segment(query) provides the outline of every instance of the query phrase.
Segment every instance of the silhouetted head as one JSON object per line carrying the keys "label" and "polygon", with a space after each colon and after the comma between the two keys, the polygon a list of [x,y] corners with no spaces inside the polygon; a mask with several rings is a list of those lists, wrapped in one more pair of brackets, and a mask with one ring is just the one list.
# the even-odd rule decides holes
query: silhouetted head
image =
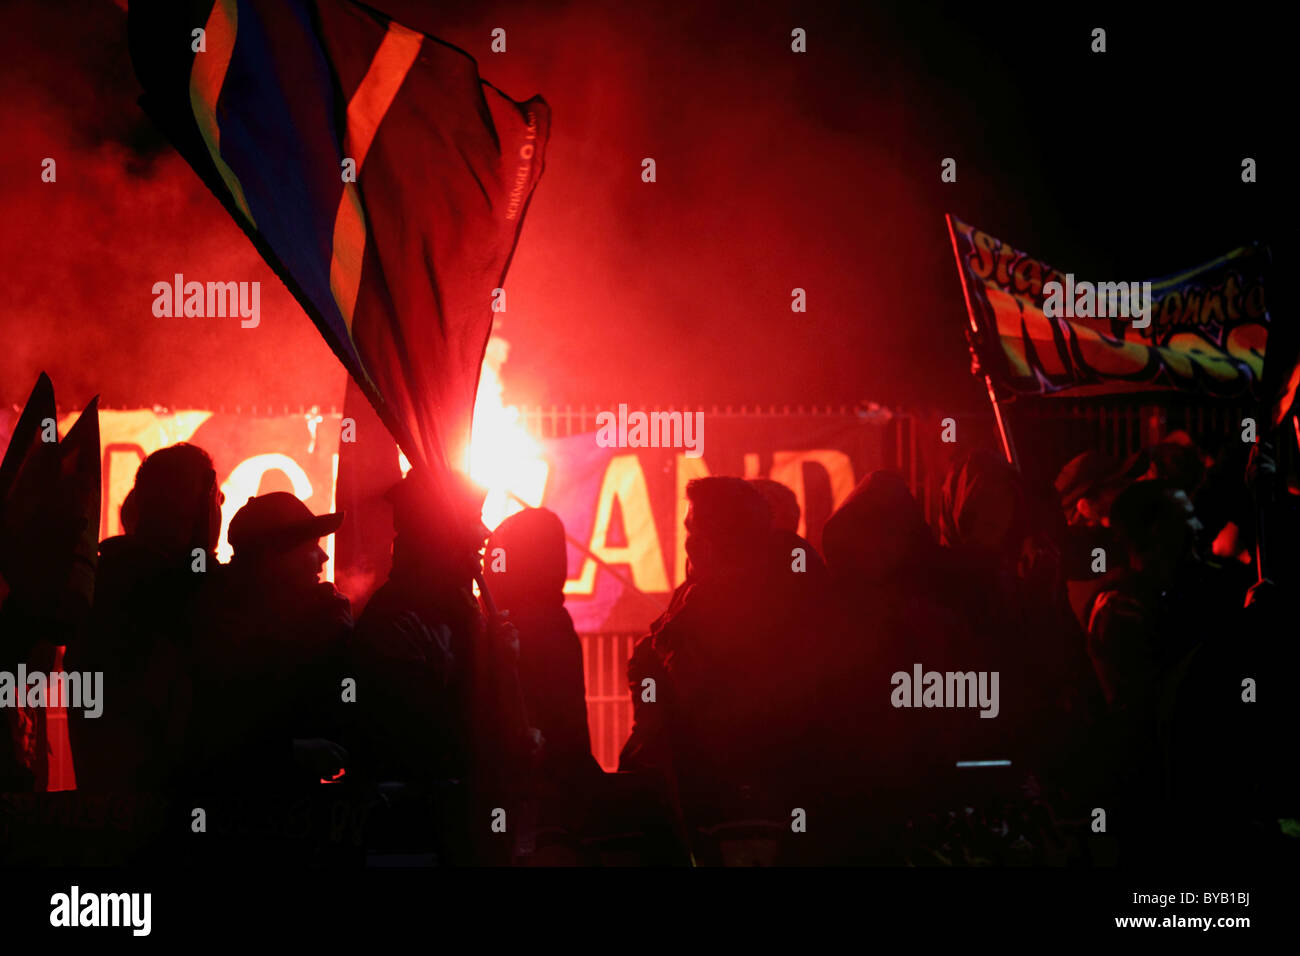
{"label": "silhouetted head", "polygon": [[452,472],[447,481],[437,487],[417,469],[413,469],[385,495],[393,506],[394,536],[392,577],[451,584],[455,586],[467,585],[478,566],[478,554],[488,536],[480,518],[485,492],[464,475]]}
{"label": "silhouetted head", "polygon": [[688,510],[685,523],[687,535],[685,546],[693,574],[701,580],[759,563],[766,556],[772,524],[771,512],[762,495],[743,479],[732,477],[711,477],[692,480],[687,486]]}
{"label": "silhouetted head", "polygon": [[1145,453],[1139,452],[1122,461],[1104,452],[1088,450],[1070,460],[1057,475],[1054,485],[1067,525],[1094,527],[1108,525],[1111,507],[1116,497],[1145,471],[1148,463]]}
{"label": "silhouetted head", "polygon": [[134,486],[122,505],[121,518],[127,534],[132,535],[172,558],[187,557],[194,547],[215,552],[221,528],[221,507],[224,497],[217,484],[215,469],[208,453],[201,448],[187,443],[180,443],[154,452],[144,460],[137,471]]}
{"label": "silhouetted head", "polygon": [[1027,512],[1019,474],[1002,456],[985,450],[979,450],[955,461],[943,483],[940,522],[940,540],[945,547],[971,549],[1005,556],[1017,553],[1027,527]]}
{"label": "silhouetted head", "polygon": [[1156,480],[1136,482],[1116,499],[1111,512],[1111,522],[1125,551],[1129,568],[1144,574],[1163,587],[1172,584],[1180,568],[1198,560],[1196,545],[1202,528],[1189,498],[1183,490],[1167,482]]}
{"label": "silhouetted head", "polygon": [[337,531],[343,520],[342,512],[316,516],[295,496],[287,492],[275,492],[251,498],[232,518],[229,529],[229,540],[233,550],[232,567],[255,574],[266,583],[293,589],[317,584],[328,555],[320,546],[320,539]]}
{"label": "silhouetted head", "polygon": [[793,490],[781,483],[771,479],[755,478],[748,481],[760,493],[768,504],[772,515],[772,524],[775,529],[797,534],[801,516],[801,511],[798,499]]}
{"label": "silhouetted head", "polygon": [[528,508],[506,518],[490,536],[485,554],[484,565],[487,583],[499,608],[512,610],[563,605],[563,587],[567,574],[567,547],[564,526],[556,514],[545,508]]}
{"label": "silhouetted head", "polygon": [[828,567],[836,580],[842,583],[868,581],[901,573],[923,572],[932,561],[934,544],[920,508],[901,475],[890,471],[876,471],[864,478],[828,521],[823,532],[823,549]]}
{"label": "silhouetted head", "polygon": [[1165,481],[1194,497],[1204,482],[1207,470],[1206,458],[1184,432],[1175,432],[1148,450],[1150,467],[1146,477]]}

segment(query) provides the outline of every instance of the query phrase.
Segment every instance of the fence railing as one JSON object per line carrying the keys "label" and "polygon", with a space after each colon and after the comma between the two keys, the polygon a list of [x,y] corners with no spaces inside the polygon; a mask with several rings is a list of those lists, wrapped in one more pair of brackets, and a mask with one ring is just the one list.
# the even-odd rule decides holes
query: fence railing
{"label": "fence railing", "polygon": [[586,691],[587,714],[593,753],[603,768],[611,772],[617,769],[619,752],[629,736],[632,724],[632,705],[626,679],[626,667],[636,641],[641,634],[581,634]]}
{"label": "fence railing", "polygon": [[[846,404],[809,405],[805,404],[729,405],[629,405],[629,411],[658,412],[702,412],[710,418],[758,418],[801,417],[860,419],[875,415],[888,417],[889,413],[878,406],[861,403],[856,405]],[[551,405],[518,405],[521,424],[537,438],[556,438],[597,431],[597,414],[617,408],[617,404],[597,406]]]}

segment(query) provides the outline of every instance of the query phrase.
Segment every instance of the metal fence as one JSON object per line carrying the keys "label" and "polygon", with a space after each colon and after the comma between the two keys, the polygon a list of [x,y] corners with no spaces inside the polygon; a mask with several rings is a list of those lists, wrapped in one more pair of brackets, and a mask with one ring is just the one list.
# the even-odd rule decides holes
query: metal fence
{"label": "metal fence", "polygon": [[[859,420],[870,411],[866,405],[756,405],[671,406],[647,405],[629,406],[629,412],[702,412],[710,418],[736,418],[765,419],[802,417],[835,418]],[[539,438],[556,438],[597,431],[596,415],[618,405],[595,406],[591,407],[553,404],[549,406],[519,405],[520,421],[530,433]]]}
{"label": "metal fence", "polygon": [[626,666],[635,643],[641,635],[633,634],[588,634],[580,636],[583,652],[588,720],[593,753],[604,769],[612,772],[617,768],[618,756],[632,729],[632,706],[626,679]]}

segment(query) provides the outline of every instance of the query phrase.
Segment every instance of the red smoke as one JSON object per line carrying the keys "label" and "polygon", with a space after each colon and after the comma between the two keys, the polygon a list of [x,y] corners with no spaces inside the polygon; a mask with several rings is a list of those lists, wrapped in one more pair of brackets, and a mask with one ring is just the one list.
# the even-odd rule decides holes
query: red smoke
{"label": "red smoke", "polygon": [[[1080,27],[965,4],[940,17],[921,8],[883,11],[855,3],[671,3],[370,0],[400,20],[460,46],[478,59],[482,75],[518,100],[541,92],[554,110],[548,158],[507,281],[508,311],[498,319],[513,351],[504,372],[507,403],[843,402],[860,398],[983,406],[984,396],[968,374],[965,309],[943,221],[949,211],[1076,273],[1154,278],[1269,234],[1281,208],[1265,182],[1243,193],[1234,171],[1248,148],[1266,168],[1269,96],[1241,94],[1237,63],[1217,54],[1188,73],[1183,53],[1202,44],[1194,20],[1132,23],[1102,65],[1073,34]],[[310,323],[195,175],[156,135],[136,105],[122,10],[107,0],[8,3],[0,39],[0,96],[8,109],[0,172],[6,293],[0,320],[0,402],[21,402],[40,368],[49,369],[63,401],[79,405],[98,390],[107,406],[341,405],[342,373]],[[151,286],[178,273],[197,280],[262,281],[262,322],[242,330],[237,319],[154,319]],[[1205,139],[1177,132],[1178,162],[1149,147],[1152,134],[1105,120],[1119,115],[1158,116],[1169,131],[1195,131],[1222,116],[1240,136]],[[1226,22],[1219,46],[1258,70],[1285,62]],[[940,159],[958,157],[958,182],[939,182]],[[58,183],[39,181],[45,156],[58,160]],[[1073,123],[1084,123],[1080,150],[1061,146]],[[790,52],[790,31],[807,30],[808,53]],[[491,52],[491,30],[506,29],[507,53]],[[795,287],[807,290],[808,312],[789,309]],[[645,157],[656,159],[658,182],[640,181]]]}

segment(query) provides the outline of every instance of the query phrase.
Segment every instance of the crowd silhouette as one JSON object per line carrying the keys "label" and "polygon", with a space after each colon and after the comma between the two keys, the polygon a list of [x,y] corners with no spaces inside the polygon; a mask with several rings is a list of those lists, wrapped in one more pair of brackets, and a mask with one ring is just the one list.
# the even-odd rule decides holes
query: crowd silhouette
{"label": "crowd silhouette", "polygon": [[[1182,435],[1123,460],[1089,451],[1068,462],[1044,494],[995,453],[973,452],[951,463],[934,530],[900,474],[869,473],[824,526],[820,550],[797,533],[801,510],[792,492],[772,481],[710,476],[687,485],[687,577],[633,651],[625,672],[635,722],[613,774],[595,762],[587,722],[582,647],[564,603],[567,535],[559,517],[543,507],[521,510],[488,534],[475,488],[413,472],[389,492],[394,528],[392,572],[355,621],[346,598],[318,577],[327,557],[319,544],[348,518],[316,514],[287,492],[254,496],[229,522],[230,563],[216,563],[222,496],[210,456],[184,442],[153,453],[141,464],[121,515],[124,534],[102,541],[93,601],[66,641],[66,670],[103,672],[108,704],[98,719],[69,708],[69,732],[79,792],[157,795],[173,814],[145,840],[105,852],[104,860],[322,860],[310,821],[294,832],[294,808],[344,804],[348,834],[338,859],[453,864],[699,864],[1088,865],[1145,861],[1258,859],[1289,852],[1282,822],[1296,817],[1293,759],[1274,738],[1295,714],[1271,677],[1294,672],[1297,495],[1263,448],[1215,462]],[[0,671],[29,659],[43,627],[41,602],[13,581],[0,614]],[[0,786],[32,790],[31,743],[11,710],[0,745]],[[186,844],[198,807],[219,839]],[[1257,527],[1269,528],[1266,577],[1254,547]],[[244,827],[253,807],[267,808],[268,825]],[[937,689],[900,680],[938,672]]]}

